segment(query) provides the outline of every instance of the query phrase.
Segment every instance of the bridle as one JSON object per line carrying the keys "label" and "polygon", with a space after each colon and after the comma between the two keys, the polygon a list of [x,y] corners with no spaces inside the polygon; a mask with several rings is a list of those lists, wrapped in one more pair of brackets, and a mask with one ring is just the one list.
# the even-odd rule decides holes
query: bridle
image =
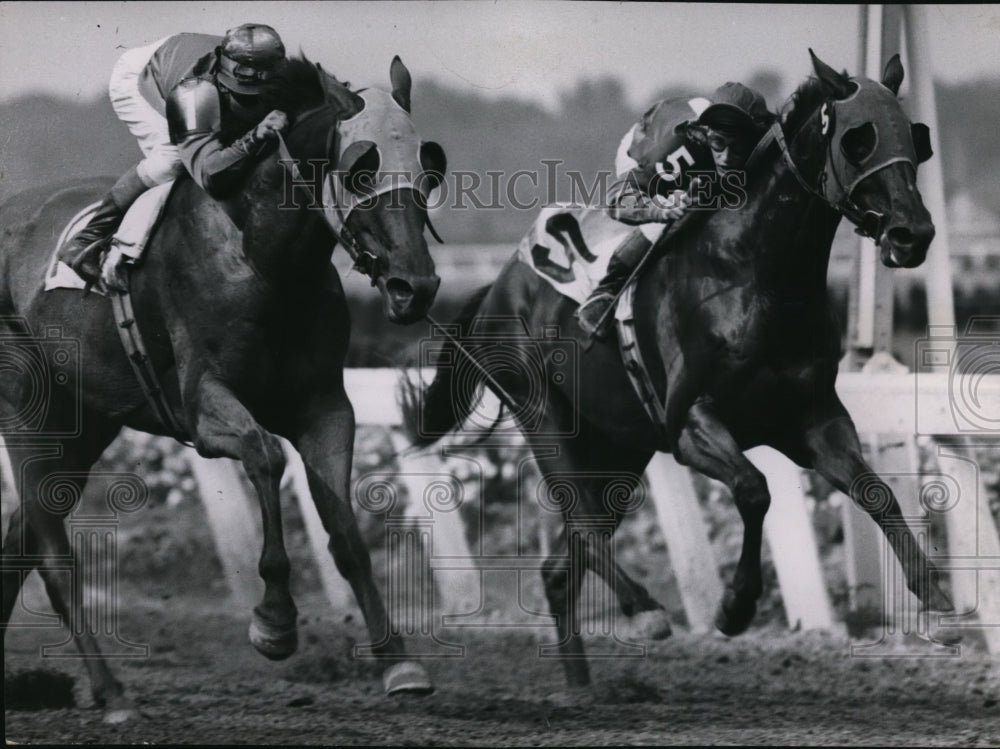
{"label": "bridle", "polygon": [[[826,159],[815,186],[807,181],[795,163],[779,121],[774,122],[751,153],[746,166],[748,172],[774,142],[778,144],[784,161],[803,189],[849,220],[854,226],[857,234],[871,238],[876,245],[880,245],[885,219],[884,213],[872,210],[863,210],[853,202],[850,191],[845,189],[844,182],[837,170],[833,152],[833,137],[836,127],[835,121],[831,121],[835,106],[834,99],[827,99],[810,114],[790,138],[793,145],[805,128],[818,113],[828,125],[823,132],[826,154]],[[832,200],[827,193],[827,173],[832,174],[843,197],[839,200]],[[893,158],[877,165],[868,171],[869,175],[887,167],[898,159]]]}
{"label": "bridle", "polygon": [[[338,178],[336,170],[332,170],[322,178],[321,194],[317,196],[315,183],[312,187],[314,205],[322,205],[324,216],[337,241],[352,259],[354,269],[370,278],[373,287],[384,273],[382,260],[374,253],[361,247],[347,225],[347,218],[333,188],[332,181]],[[279,160],[291,170],[293,185],[305,183],[295,160],[291,155],[284,137],[278,132]],[[296,126],[330,108],[330,98],[325,74],[319,69],[324,89],[324,103],[298,114],[295,120]],[[329,158],[335,158],[338,153],[339,121],[329,126],[326,136],[324,154]],[[443,245],[443,241],[431,222],[430,217],[425,208],[425,223],[435,240]],[[364,200],[359,207],[364,205]]]}

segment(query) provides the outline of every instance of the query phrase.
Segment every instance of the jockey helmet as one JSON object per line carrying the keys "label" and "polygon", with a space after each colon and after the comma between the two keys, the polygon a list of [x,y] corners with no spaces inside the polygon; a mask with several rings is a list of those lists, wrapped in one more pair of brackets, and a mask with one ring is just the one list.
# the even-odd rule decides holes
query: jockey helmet
{"label": "jockey helmet", "polygon": [[753,133],[762,128],[770,116],[763,96],[758,92],[739,83],[728,82],[716,90],[711,98],[712,103],[701,113],[695,124],[704,125],[721,132],[742,133]]}
{"label": "jockey helmet", "polygon": [[269,26],[261,24],[244,24],[227,31],[219,49],[218,82],[227,89],[239,94],[259,94],[259,84],[267,79],[273,67],[285,57],[285,48],[277,32]]}

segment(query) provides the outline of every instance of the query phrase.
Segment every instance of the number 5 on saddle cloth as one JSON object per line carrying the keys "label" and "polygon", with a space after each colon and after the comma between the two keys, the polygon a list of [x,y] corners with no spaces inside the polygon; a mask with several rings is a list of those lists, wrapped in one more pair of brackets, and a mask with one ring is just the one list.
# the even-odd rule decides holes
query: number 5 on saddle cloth
{"label": "number 5 on saddle cloth", "polygon": [[[582,304],[607,273],[609,261],[615,251],[637,228],[611,219],[602,209],[559,204],[544,207],[519,245],[516,256],[558,292],[575,301],[577,305]],[[662,427],[665,423],[666,414],[652,384],[635,339],[632,305],[634,282],[626,285],[615,308],[620,352],[634,388],[652,421]],[[669,226],[656,223],[648,229],[644,226],[640,227],[648,240],[653,241]]]}

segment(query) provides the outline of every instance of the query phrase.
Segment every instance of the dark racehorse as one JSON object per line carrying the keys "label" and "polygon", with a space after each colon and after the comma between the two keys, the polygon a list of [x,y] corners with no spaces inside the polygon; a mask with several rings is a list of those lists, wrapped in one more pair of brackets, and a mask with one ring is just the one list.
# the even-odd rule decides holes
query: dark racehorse
{"label": "dark racehorse", "polygon": [[[341,282],[330,258],[337,241],[351,244],[383,296],[385,315],[395,323],[409,323],[424,317],[440,284],[423,235],[427,220],[425,196],[395,173],[393,189],[385,189],[379,160],[409,153],[411,162],[403,165],[415,181],[444,171],[441,147],[420,142],[409,118],[411,80],[398,57],[391,66],[392,94],[374,89],[353,92],[305,59],[288,59],[268,85],[269,105],[289,112],[292,124],[286,135],[287,150],[302,169],[295,173],[278,148],[260,160],[228,199],[216,202],[186,176],[177,182],[140,268],[131,272],[131,286],[139,328],[175,419],[201,456],[240,459],[260,498],[264,536],[259,571],[266,588],[253,614],[249,637],[256,648],[272,660],[288,657],[297,649],[296,608],[289,591],[290,562],[283,544],[278,488],[286,463],[279,435],[287,438],[303,456],[312,495],[330,539],[329,547],[339,571],[349,582],[363,611],[376,655],[386,659],[386,691],[430,689],[423,667],[407,658],[400,638],[389,633],[384,602],[373,580],[370,559],[351,508],[349,488],[355,426],[354,413],[343,386],[343,367],[351,322]],[[39,351],[38,337],[52,326],[80,344],[82,360],[78,379],[74,361],[50,364],[49,381],[38,383],[39,369],[19,365],[20,358],[6,356],[0,393],[0,413],[18,477],[21,502],[4,541],[3,623],[6,628],[25,573],[37,567],[56,613],[80,622],[81,596],[52,565],[72,552],[62,520],[72,507],[56,513],[38,490],[43,479],[56,472],[70,477],[80,492],[94,462],[124,426],[158,434],[170,433],[143,395],[120,343],[109,300],[73,290],[42,291],[42,281],[55,239],[70,217],[105,191],[107,184],[88,180],[20,194],[0,207],[0,322],[6,350]],[[94,696],[111,720],[128,716],[128,702],[87,631],[76,634],[76,644],[86,660]],[[321,180],[312,181],[309,173],[322,167],[331,178],[340,208],[322,211]],[[27,424],[40,394],[45,408],[38,424]],[[71,434],[79,423],[78,436],[45,440],[45,435]],[[53,443],[62,450],[57,459],[51,457]]]}
{"label": "dark racehorse", "polygon": [[[748,164],[744,203],[737,210],[691,211],[668,236],[638,282],[634,300],[637,337],[652,380],[666,407],[665,429],[655,426],[640,404],[613,342],[580,351],[577,370],[560,374],[551,364],[566,345],[547,345],[555,325],[562,338],[583,338],[573,317],[575,307],[515,256],[496,281],[472,299],[457,323],[473,357],[485,363],[535,453],[540,471],[563,494],[565,528],[542,572],[549,605],[556,618],[568,682],[586,684],[589,676],[575,618],[584,569],[606,576],[626,616],[656,610],[660,605],[614,564],[606,542],[586,530],[593,517],[610,517],[616,527],[624,503],[614,498],[624,475],[635,485],[655,450],[672,452],[678,460],[727,485],[745,525],[741,558],[715,618],[718,629],[732,636],[749,627],[761,592],[762,523],[770,502],[766,479],[743,454],[754,445],[771,445],[803,467],[815,469],[867,511],[888,537],[904,568],[908,586],[925,604],[948,611],[950,604],[935,580],[937,573],[919,549],[888,486],[870,473],[851,419],[834,390],[842,339],[827,293],[827,267],[836,227],[844,214],[877,241],[887,267],[916,267],[923,261],[935,230],[915,185],[917,163],[930,157],[926,126],[908,122],[896,98],[904,73],[897,56],[886,67],[882,83],[840,74],[814,57],[815,76],[801,85]],[[488,379],[451,344],[433,382],[421,393],[410,392],[410,421],[421,429],[420,442],[428,444],[467,417],[475,405],[470,379]]]}

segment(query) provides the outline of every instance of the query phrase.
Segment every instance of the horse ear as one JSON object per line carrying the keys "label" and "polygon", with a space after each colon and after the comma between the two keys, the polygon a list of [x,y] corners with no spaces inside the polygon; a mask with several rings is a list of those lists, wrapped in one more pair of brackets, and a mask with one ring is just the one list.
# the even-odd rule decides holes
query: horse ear
{"label": "horse ear", "polygon": [[810,47],[809,51],[816,74],[827,94],[836,99],[844,99],[854,90],[847,76],[838,72],[818,58]]}
{"label": "horse ear", "polygon": [[883,73],[881,83],[884,85],[897,96],[904,77],[904,71],[899,54],[894,54],[889,60],[886,65]]}
{"label": "horse ear", "polygon": [[392,86],[392,97],[408,114],[411,110],[411,101],[410,96],[412,80],[408,70],[398,55],[393,58],[390,68],[390,79]]}
{"label": "horse ear", "polygon": [[925,124],[921,123],[913,123],[911,126],[911,132],[918,164],[928,161],[933,156],[933,151],[931,143],[929,127]]}

